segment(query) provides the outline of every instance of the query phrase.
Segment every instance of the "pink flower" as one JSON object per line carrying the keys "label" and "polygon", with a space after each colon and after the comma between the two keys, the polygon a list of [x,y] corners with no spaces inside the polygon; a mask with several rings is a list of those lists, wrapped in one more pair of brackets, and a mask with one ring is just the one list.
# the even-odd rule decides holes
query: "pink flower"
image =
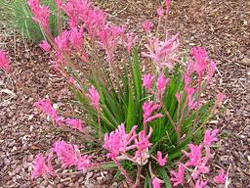
{"label": "pink flower", "polygon": [[42,154],[38,154],[35,159],[34,164],[35,162],[34,170],[31,175],[32,180],[33,179],[40,176],[45,175],[53,175],[53,170],[52,166],[50,166],[46,165],[45,160],[45,159]]}
{"label": "pink flower", "polygon": [[163,115],[159,113],[156,114],[152,116],[151,114],[154,113],[152,112],[160,108],[160,105],[159,104],[155,104],[152,102],[146,102],[142,105],[144,106],[142,107],[144,111],[143,117],[144,119],[143,118],[143,123],[144,125],[151,121],[155,120],[154,119],[163,117]]}
{"label": "pink flower", "polygon": [[165,92],[166,86],[170,81],[169,77],[168,79],[166,79],[164,74],[162,72],[157,80],[157,86],[158,94],[158,98],[160,98],[163,94]]}
{"label": "pink flower", "polygon": [[196,182],[195,186],[193,187],[196,188],[203,188],[207,185],[207,181],[201,181],[199,178]]}
{"label": "pink flower", "polygon": [[92,164],[90,159],[93,157],[85,155],[83,157],[79,158],[78,165],[77,163],[78,169],[79,170],[83,170],[81,171],[85,172],[92,167]]}
{"label": "pink flower", "polygon": [[163,10],[161,6],[159,8],[158,6],[157,13],[160,18],[161,17],[163,16]]}
{"label": "pink flower", "polygon": [[172,185],[176,186],[183,183],[184,180],[185,168],[183,165],[184,164],[179,163],[178,168],[179,166],[179,170],[178,172],[172,171],[169,172],[174,176],[174,178],[173,176],[170,180],[175,183]]}
{"label": "pink flower", "polygon": [[86,95],[89,97],[89,98],[92,106],[97,110],[101,109],[100,108],[100,98],[99,94],[93,85],[92,85],[89,90],[89,94]]}
{"label": "pink flower", "polygon": [[211,132],[210,130],[206,130],[204,137],[204,142],[203,140],[204,145],[206,145],[210,146],[213,141],[218,141],[218,139],[216,135],[218,134],[219,130],[217,129],[215,129]]}
{"label": "pink flower", "polygon": [[40,24],[41,24],[42,27],[46,30],[50,29],[49,28],[49,17],[51,12],[50,11],[48,7],[46,6],[44,6],[40,5],[40,0],[28,0],[28,3],[30,7],[32,12],[34,15],[33,19]]}
{"label": "pink flower", "polygon": [[226,95],[224,94],[220,94],[222,93],[216,95],[216,103],[217,107],[221,106],[223,101],[226,99]]}
{"label": "pink flower", "polygon": [[127,43],[125,44],[127,48],[128,53],[131,54],[131,49],[132,49],[135,38],[134,37],[134,33],[132,32],[131,31],[128,35]]}
{"label": "pink flower", "polygon": [[83,126],[84,122],[82,120],[76,119],[67,119],[66,118],[65,123],[69,125],[73,128],[79,130],[80,132],[84,132]]}
{"label": "pink flower", "polygon": [[218,175],[213,178],[215,179],[213,179],[215,183],[222,184],[224,184],[225,183],[226,175],[224,170],[222,169],[221,168]]}
{"label": "pink flower", "polygon": [[162,180],[156,177],[154,177],[152,181],[153,188],[161,188],[161,184],[164,182]]}
{"label": "pink flower", "polygon": [[191,177],[192,175],[193,179],[197,179],[200,173],[204,174],[209,173],[209,168],[210,167],[206,166],[206,162],[207,162],[205,158],[204,162],[200,163],[192,174]]}
{"label": "pink flower", "polygon": [[7,72],[11,71],[10,70],[10,61],[6,54],[6,52],[2,50],[0,50],[0,69],[2,69]]}
{"label": "pink flower", "polygon": [[216,64],[212,59],[210,62],[210,66],[208,67],[207,74],[207,79],[210,80],[214,74],[216,69]]}
{"label": "pink flower", "polygon": [[160,166],[164,167],[167,160],[168,154],[166,154],[166,155],[163,159],[162,157],[162,153],[163,152],[159,151],[157,153],[157,161],[160,165]]}
{"label": "pink flower", "polygon": [[190,144],[188,145],[191,151],[189,152],[191,153],[185,153],[186,156],[189,157],[190,161],[189,161],[184,165],[189,166],[199,166],[201,163],[201,157],[202,149],[202,145],[196,146],[192,144]]}
{"label": "pink flower", "polygon": [[176,98],[179,104],[181,101],[181,94],[176,94]]}
{"label": "pink flower", "polygon": [[53,150],[57,155],[61,163],[63,168],[72,167],[70,166],[76,165],[77,167],[79,160],[80,154],[77,146],[75,145],[68,144],[64,141],[56,141],[53,146]]}
{"label": "pink flower", "polygon": [[147,75],[144,75],[143,80],[143,86],[144,86],[150,91],[152,91],[152,87],[153,81],[155,78],[156,77],[149,74],[145,74]]}
{"label": "pink flower", "polygon": [[62,5],[62,0],[55,0],[57,6],[59,9]]}
{"label": "pink flower", "polygon": [[149,20],[147,20],[143,22],[142,25],[144,29],[146,32],[150,32],[151,28],[153,27],[153,23]]}
{"label": "pink flower", "polygon": [[42,112],[43,113],[50,116],[51,119],[55,122],[60,125],[64,120],[63,121],[63,117],[58,116],[58,115],[57,111],[53,108],[51,101],[48,99],[44,99],[46,100],[40,100],[33,105],[35,106],[41,110]]}
{"label": "pink flower", "polygon": [[83,49],[84,42],[83,39],[83,29],[85,28],[81,27],[80,31],[77,30],[77,28],[72,28],[70,31],[69,36],[69,40],[71,44],[76,50],[80,50]]}
{"label": "pink flower", "polygon": [[50,44],[46,41],[44,39],[39,45],[39,47],[43,49],[44,51],[48,52],[51,48]]}
{"label": "pink flower", "polygon": [[74,84],[76,83],[76,80],[74,78],[70,77],[68,80],[69,83]]}
{"label": "pink flower", "polygon": [[202,76],[204,71],[206,68],[208,64],[208,55],[205,49],[204,49],[200,47],[196,47],[191,50],[191,55],[193,55],[195,60],[194,67],[196,71],[199,76],[199,78],[200,80]]}
{"label": "pink flower", "polygon": [[165,0],[166,10],[168,16],[170,8],[171,1],[172,0]]}
{"label": "pink flower", "polygon": [[144,56],[152,59],[154,64],[156,68],[158,73],[162,72],[162,69],[166,67],[170,70],[172,70],[173,66],[173,62],[177,62],[178,60],[179,52],[178,47],[179,49],[179,43],[178,38],[179,32],[170,39],[168,39],[168,34],[166,31],[166,35],[165,40],[163,43],[160,43],[159,38],[154,39],[156,40],[149,39],[149,44],[147,44],[144,46],[148,49],[149,53],[142,52],[143,57]]}
{"label": "pink flower", "polygon": [[152,144],[149,140],[152,134],[152,133],[153,130],[151,126],[148,134],[147,136],[144,130],[138,133],[138,138],[135,138],[134,140],[135,142],[133,146],[131,147],[135,146],[137,148],[137,152],[136,150],[134,159],[137,163],[141,165],[145,165],[147,163],[148,159],[150,156],[148,152],[149,148]]}
{"label": "pink flower", "polygon": [[125,131],[125,127],[123,123],[122,125],[118,126],[118,128],[110,133],[106,133],[104,137],[104,143],[103,147],[109,151],[110,152],[106,155],[112,159],[115,159],[120,153],[124,154],[127,151],[131,149],[135,148],[135,146],[132,147],[128,145],[135,139],[136,135],[137,136],[135,131],[137,127],[138,126],[133,126],[129,134],[126,134]]}

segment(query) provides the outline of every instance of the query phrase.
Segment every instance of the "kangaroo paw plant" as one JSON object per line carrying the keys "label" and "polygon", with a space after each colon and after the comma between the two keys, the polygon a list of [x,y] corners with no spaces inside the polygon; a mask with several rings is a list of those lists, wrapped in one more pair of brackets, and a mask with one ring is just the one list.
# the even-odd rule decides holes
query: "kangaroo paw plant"
{"label": "kangaroo paw plant", "polygon": [[[151,21],[147,20],[142,23],[146,35],[145,50],[139,55],[135,43],[135,33],[126,34],[124,26],[116,26],[106,21],[109,15],[96,7],[89,0],[69,0],[65,2],[59,0],[55,0],[57,10],[58,22],[59,24],[62,16],[67,17],[67,25],[58,28],[59,34],[54,37],[49,28],[49,16],[51,12],[47,6],[41,5],[39,0],[28,0],[28,4],[35,20],[42,28],[45,38],[39,45],[44,51],[49,52],[54,56],[52,67],[68,80],[69,87],[79,100],[84,111],[83,120],[61,116],[53,107],[52,102],[48,99],[39,100],[34,106],[49,116],[53,124],[73,132],[77,132],[81,139],[93,142],[107,150],[107,156],[111,161],[103,163],[96,162],[88,155],[83,154],[79,151],[78,146],[61,141],[56,142],[46,156],[40,154],[36,155],[32,179],[41,176],[53,176],[58,175],[53,168],[53,158],[57,157],[63,168],[76,167],[80,172],[84,172],[99,168],[103,168],[108,164],[114,164],[124,176],[129,187],[152,187],[157,188],[165,183],[165,187],[179,186],[200,188],[213,185],[221,185],[225,183],[226,176],[223,168],[219,169],[219,174],[212,179],[207,175],[212,171],[209,165],[212,161],[211,143],[217,140],[218,129],[206,129],[206,125],[218,110],[225,96],[221,94],[209,100],[202,95],[207,85],[213,76],[216,69],[216,63],[209,58],[205,49],[200,47],[193,48],[190,53],[182,53],[178,39],[179,33],[171,37],[166,31],[164,40],[159,35],[159,26],[164,18],[166,19],[169,13],[170,1],[166,0],[166,11],[161,6],[157,10],[159,21],[156,33],[151,32],[153,25]],[[9,61],[1,50],[0,57],[0,68],[9,71]],[[141,72],[140,56],[151,63],[149,72]],[[134,176],[129,173],[127,168],[133,169]],[[178,166],[178,171],[170,170]],[[86,126],[93,127],[87,131]]]}

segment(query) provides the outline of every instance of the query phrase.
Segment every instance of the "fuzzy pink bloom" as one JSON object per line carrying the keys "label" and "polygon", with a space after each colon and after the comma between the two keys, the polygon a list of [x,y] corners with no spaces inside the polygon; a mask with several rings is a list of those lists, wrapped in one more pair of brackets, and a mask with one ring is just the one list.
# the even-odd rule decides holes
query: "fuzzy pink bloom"
{"label": "fuzzy pink bloom", "polygon": [[134,37],[134,33],[132,32],[131,31],[128,35],[127,43],[125,44],[127,48],[128,53],[131,54],[131,49],[132,49],[135,38]]}
{"label": "fuzzy pink bloom", "polygon": [[179,104],[181,101],[181,94],[176,94],[176,98]]}
{"label": "fuzzy pink bloom", "polygon": [[93,157],[85,155],[82,157],[80,157],[77,165],[78,166],[78,170],[83,170],[81,171],[85,172],[92,167],[92,164],[90,159]]}
{"label": "fuzzy pink bloom", "polygon": [[215,129],[211,132],[210,130],[206,130],[204,137],[204,142],[203,140],[204,145],[206,145],[210,146],[213,141],[218,141],[217,135],[219,131],[219,129]]}
{"label": "fuzzy pink bloom", "polygon": [[28,5],[30,6],[31,10],[32,13],[34,14],[33,19],[40,24],[41,24],[42,27],[46,30],[50,29],[49,28],[49,17],[51,12],[49,8],[46,6],[44,6],[40,5],[40,0],[28,0]]}
{"label": "fuzzy pink bloom", "polygon": [[164,74],[162,72],[157,80],[157,86],[158,94],[158,98],[160,98],[163,94],[165,92],[166,86],[170,81],[169,77],[168,79],[166,79]]}
{"label": "fuzzy pink bloom", "polygon": [[144,75],[143,80],[143,86],[144,86],[150,91],[152,91],[152,87],[153,81],[155,78],[156,77],[149,74],[145,74],[147,75]]}
{"label": "fuzzy pink bloom", "polygon": [[203,181],[199,179],[198,179],[195,184],[194,188],[203,188],[207,185],[207,181]]}
{"label": "fuzzy pink bloom", "polygon": [[73,46],[76,50],[80,50],[83,49],[84,42],[83,39],[83,33],[84,29],[82,26],[81,29],[80,28],[79,32],[77,28],[73,28],[71,29],[69,35],[69,39],[72,47]]}
{"label": "fuzzy pink bloom", "polygon": [[129,134],[126,134],[125,131],[125,127],[123,123],[122,125],[118,126],[118,128],[110,133],[106,133],[104,137],[104,143],[103,147],[109,151],[110,152],[106,155],[112,159],[115,159],[120,153],[124,154],[127,151],[136,147],[129,147],[129,145],[135,138],[137,136],[135,131],[137,127],[138,126],[133,126]]}
{"label": "fuzzy pink bloom", "polygon": [[214,74],[216,69],[216,64],[212,59],[210,62],[210,66],[208,67],[207,74],[207,79],[210,80]]}
{"label": "fuzzy pink bloom", "polygon": [[186,156],[189,157],[190,161],[189,161],[184,165],[189,166],[199,166],[201,163],[202,146],[203,145],[198,145],[198,146],[191,144],[190,144],[188,145],[191,151],[189,152],[191,153],[185,153]]}
{"label": "fuzzy pink bloom", "polygon": [[53,171],[52,166],[48,165],[46,165],[45,159],[42,154],[38,154],[35,159],[34,164],[35,162],[34,170],[31,175],[32,180],[33,179],[40,176],[45,175],[53,175]]}
{"label": "fuzzy pink bloom", "polygon": [[64,120],[63,121],[63,117],[60,117],[57,112],[53,107],[51,101],[48,99],[44,99],[46,100],[40,100],[33,105],[38,108],[43,112],[41,113],[43,113],[50,116],[51,119],[56,123],[60,125]]}
{"label": "fuzzy pink bloom", "polygon": [[172,171],[169,172],[174,176],[174,178],[173,176],[170,180],[175,183],[172,185],[176,186],[183,183],[184,180],[185,168],[183,164],[179,163],[178,167],[179,169],[179,171],[178,172]]}
{"label": "fuzzy pink bloom", "polygon": [[64,51],[66,53],[68,53],[70,51],[69,40],[70,35],[70,31],[64,31],[59,35],[54,39],[54,40],[56,44],[59,49],[59,52]]}
{"label": "fuzzy pink bloom", "polygon": [[152,184],[153,188],[161,188],[161,184],[164,182],[162,180],[156,177],[154,177],[152,181]]}
{"label": "fuzzy pink bloom", "polygon": [[168,155],[167,153],[166,155],[163,159],[162,157],[162,153],[163,152],[159,151],[157,153],[157,162],[158,162],[160,166],[164,167],[166,163]]}
{"label": "fuzzy pink bloom", "polygon": [[134,146],[136,146],[137,150],[135,153],[135,155],[134,160],[141,165],[145,165],[147,163],[148,159],[150,156],[148,151],[150,146],[152,145],[149,140],[152,134],[152,133],[153,130],[151,126],[148,134],[147,136],[144,130],[138,133],[138,138],[135,138],[135,141]]}
{"label": "fuzzy pink bloom", "polygon": [[62,5],[62,0],[55,0],[57,6],[59,9]]}
{"label": "fuzzy pink bloom", "polygon": [[142,24],[143,27],[146,32],[150,32],[152,27],[153,27],[153,23],[149,20],[145,20]]}
{"label": "fuzzy pink bloom", "polygon": [[74,78],[70,77],[68,80],[69,83],[74,84],[76,83],[76,80]]}
{"label": "fuzzy pink bloom", "polygon": [[158,6],[157,13],[160,18],[161,17],[163,16],[163,10],[161,6],[159,8]]}
{"label": "fuzzy pink bloom", "polygon": [[191,53],[192,57],[193,55],[195,60],[194,67],[196,71],[199,76],[199,78],[200,80],[202,76],[204,71],[206,68],[208,64],[208,55],[205,49],[204,49],[200,47],[194,47],[196,48],[192,48]]}
{"label": "fuzzy pink bloom", "polygon": [[50,44],[46,41],[44,39],[39,45],[39,47],[43,49],[44,51],[48,52],[51,48]]}
{"label": "fuzzy pink bloom", "polygon": [[10,70],[10,61],[8,57],[7,56],[6,52],[2,50],[0,50],[0,69],[2,69],[6,72],[9,72]]}
{"label": "fuzzy pink bloom", "polygon": [[222,93],[216,95],[216,104],[218,107],[222,105],[222,102],[226,99],[226,95],[224,94],[220,94]]}
{"label": "fuzzy pink bloom", "polygon": [[97,110],[101,109],[100,108],[100,98],[99,94],[93,85],[92,85],[89,90],[89,94],[86,95],[89,97],[89,98],[92,106]]}
{"label": "fuzzy pink bloom", "polygon": [[80,132],[84,132],[84,127],[83,129],[84,122],[82,120],[78,119],[69,119],[69,118],[65,120],[66,121],[64,122],[73,128],[79,130]]}
{"label": "fuzzy pink bloom", "polygon": [[167,16],[169,14],[170,8],[171,0],[165,0],[166,10]]}
{"label": "fuzzy pink bloom", "polygon": [[125,32],[125,28],[124,26],[120,27],[116,27],[116,26],[109,24],[111,25],[107,25],[100,31],[98,32],[99,36],[98,36],[100,41],[98,43],[102,49],[103,48],[106,52],[106,54],[109,62],[112,62],[114,57],[114,53],[119,41],[123,37]]}
{"label": "fuzzy pink bloom", "polygon": [[193,175],[191,175],[193,179],[197,179],[198,178],[200,173],[204,174],[209,173],[209,168],[210,167],[206,166],[206,161],[207,163],[206,159],[204,162],[200,163],[192,174]]}
{"label": "fuzzy pink bloom", "polygon": [[218,175],[213,178],[215,179],[213,179],[215,183],[222,184],[224,184],[226,179],[226,175],[224,170],[222,169],[221,168]]}
{"label": "fuzzy pink bloom", "polygon": [[75,145],[68,144],[64,141],[56,141],[53,146],[53,150],[57,155],[61,163],[63,168],[72,167],[70,166],[76,165],[77,167],[79,160],[79,158],[80,154],[77,146]]}
{"label": "fuzzy pink bloom", "polygon": [[155,114],[156,115],[151,115],[153,112],[154,111],[160,108],[160,105],[159,104],[155,104],[152,102],[146,102],[142,105],[144,106],[142,107],[144,112],[143,116],[144,120],[143,118],[143,124],[147,124],[149,122],[154,120],[154,119],[163,117],[163,115],[159,113]]}
{"label": "fuzzy pink bloom", "polygon": [[162,69],[166,67],[170,70],[172,70],[173,66],[173,63],[178,61],[179,53],[179,49],[178,51],[179,46],[179,42],[178,39],[179,33],[178,33],[170,38],[169,40],[167,31],[166,34],[165,40],[162,44],[159,40],[159,38],[156,38],[156,40],[149,39],[149,44],[147,44],[144,46],[148,49],[149,53],[142,52],[143,57],[144,56],[152,59],[154,64],[156,68],[158,73],[162,72]]}

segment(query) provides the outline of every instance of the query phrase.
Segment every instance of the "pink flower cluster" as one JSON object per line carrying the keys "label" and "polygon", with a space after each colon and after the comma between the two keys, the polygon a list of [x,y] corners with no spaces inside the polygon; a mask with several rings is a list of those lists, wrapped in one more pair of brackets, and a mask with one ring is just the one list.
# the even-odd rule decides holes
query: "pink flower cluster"
{"label": "pink flower cluster", "polygon": [[50,100],[48,99],[44,99],[46,100],[41,100],[35,103],[34,106],[41,110],[42,112],[43,113],[49,116],[53,121],[55,123],[58,125],[62,125],[65,124],[73,128],[85,133],[84,126],[84,122],[81,120],[77,119],[65,118],[59,115],[56,109],[54,109]]}
{"label": "pink flower cluster", "polygon": [[0,50],[0,69],[4,70],[5,72],[9,72],[10,70],[10,61],[8,57],[7,56],[6,52],[2,50]]}
{"label": "pink flower cluster", "polygon": [[[128,159],[137,163],[141,165],[146,164],[149,157],[149,155],[148,150],[151,145],[150,141],[149,140],[151,136],[152,132],[152,128],[151,127],[148,135],[146,135],[145,131],[142,131],[137,134],[136,135],[136,130],[137,126],[134,126],[131,130],[129,134],[125,134],[125,127],[123,123],[122,125],[118,126],[118,129],[108,134],[108,133],[105,134],[104,143],[103,147],[109,151],[110,152],[106,155],[109,157],[113,160],[115,161],[119,159],[120,160]],[[136,149],[134,156],[127,155],[127,151],[134,150],[132,149]]]}
{"label": "pink flower cluster", "polygon": [[49,30],[49,21],[50,11],[48,7],[46,6],[44,6],[40,5],[40,0],[28,0],[28,3],[34,16],[33,19],[40,24],[41,24],[41,25],[45,30]]}
{"label": "pink flower cluster", "polygon": [[[162,73],[160,73],[158,78],[157,79],[156,83],[157,95],[158,99],[160,99],[164,93],[167,86],[170,82],[170,78],[165,78],[165,75]],[[147,75],[144,75],[143,80],[143,86],[147,88],[150,91],[148,92],[154,93],[153,89],[152,89],[154,78],[155,80],[155,76],[149,74],[145,74]]]}
{"label": "pink flower cluster", "polygon": [[178,52],[179,44],[178,37],[179,33],[178,33],[174,36],[172,38],[168,39],[168,34],[166,31],[166,35],[164,43],[160,41],[159,38],[153,39],[149,39],[149,44],[147,44],[144,46],[148,49],[149,53],[142,52],[143,57],[144,56],[152,59],[154,66],[155,66],[158,73],[162,72],[163,68],[167,67],[171,71],[173,67],[173,63],[178,61],[179,51]]}
{"label": "pink flower cluster", "polygon": [[77,166],[79,171],[80,170],[81,170],[85,172],[93,166],[91,162],[91,156],[86,156],[88,155],[81,156],[80,152],[77,146],[75,145],[68,144],[64,141],[56,141],[53,146],[53,148],[49,154],[48,153],[47,160],[42,154],[38,154],[35,159],[34,164],[34,170],[31,175],[32,179],[40,176],[47,175],[56,175],[52,165],[51,160],[53,156],[53,153],[57,153],[56,154],[63,168],[67,168],[73,166]]}
{"label": "pink flower cluster", "polygon": [[[184,75],[185,89],[187,96],[189,108],[192,110],[200,106],[200,101],[194,101],[193,96],[196,92],[201,92],[201,89],[202,79],[206,73],[206,81],[209,81],[212,77],[214,73],[216,68],[216,64],[213,60],[209,59],[207,52],[203,48],[199,47],[200,48],[194,48],[191,50],[191,54],[193,58],[194,59],[193,61],[191,57],[189,59],[186,71]],[[192,77],[193,73],[196,73],[198,76],[197,80],[198,86],[197,88],[191,87],[190,86],[192,82],[193,78]]]}
{"label": "pink flower cluster", "polygon": [[[184,179],[186,168],[189,168],[188,172],[192,172],[191,177],[193,179],[191,180],[195,182],[195,187],[198,188],[203,188],[208,184],[207,180],[203,180],[202,177],[210,171],[208,164],[209,160],[212,159],[212,155],[210,149],[212,142],[217,141],[217,137],[218,129],[214,129],[213,131],[207,130],[204,136],[204,139],[203,144],[197,145],[189,144],[190,153],[184,152],[185,154],[189,159],[185,164],[179,164],[179,170],[178,172],[172,171],[170,171],[173,176],[170,181],[172,181],[174,186],[180,185],[184,183]],[[219,175],[214,178],[215,183],[224,184],[225,182],[225,175],[224,170],[221,170]],[[203,156],[203,147],[205,152],[205,156]]]}
{"label": "pink flower cluster", "polygon": [[145,125],[149,122],[153,121],[154,119],[163,117],[163,115],[159,113],[158,113],[154,115],[151,114],[156,110],[160,108],[160,105],[158,104],[156,104],[152,102],[146,102],[142,105],[144,106],[142,107],[144,112],[143,117],[143,124]]}

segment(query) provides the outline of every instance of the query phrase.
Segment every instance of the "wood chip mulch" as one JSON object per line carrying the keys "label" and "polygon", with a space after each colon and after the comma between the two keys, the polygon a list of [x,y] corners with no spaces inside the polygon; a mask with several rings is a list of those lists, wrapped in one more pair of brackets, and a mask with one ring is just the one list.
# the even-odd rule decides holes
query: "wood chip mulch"
{"label": "wood chip mulch", "polygon": [[[211,57],[217,62],[218,70],[212,83],[209,87],[216,93],[225,93],[228,98],[225,112],[215,122],[215,126],[220,129],[218,148],[215,157],[215,168],[222,167],[227,170],[228,176],[231,182],[228,187],[233,188],[250,187],[250,85],[250,0],[172,0],[170,15],[167,24],[167,30],[172,34],[179,32],[182,44],[185,48],[190,49],[195,46],[201,46],[207,49]],[[74,99],[65,87],[65,81],[50,68],[48,55],[44,55],[39,48],[25,43],[15,33],[2,28],[0,35],[0,47],[8,50],[12,59],[12,65],[14,73],[18,80],[25,84],[25,88],[18,87],[14,90],[10,79],[0,72],[0,89],[6,91],[0,93],[0,187],[118,187],[118,182],[113,183],[111,172],[105,171],[97,171],[91,174],[76,174],[69,178],[63,177],[48,180],[40,178],[34,181],[30,181],[31,163],[38,152],[45,153],[49,150],[54,141],[61,139],[73,143],[78,143],[77,138],[71,134],[57,131],[51,128],[50,123],[34,109],[33,104],[39,98],[49,97],[60,109],[72,111],[77,114],[78,108],[70,102]],[[111,15],[110,19],[118,23],[125,23],[128,30],[132,30],[139,34],[143,32],[141,24],[144,20],[149,19],[156,25],[157,21],[156,9],[161,1],[146,0],[142,1],[122,0],[111,0],[97,3]],[[87,146],[80,143],[80,148],[84,151]]]}

